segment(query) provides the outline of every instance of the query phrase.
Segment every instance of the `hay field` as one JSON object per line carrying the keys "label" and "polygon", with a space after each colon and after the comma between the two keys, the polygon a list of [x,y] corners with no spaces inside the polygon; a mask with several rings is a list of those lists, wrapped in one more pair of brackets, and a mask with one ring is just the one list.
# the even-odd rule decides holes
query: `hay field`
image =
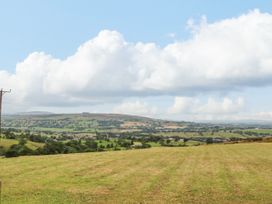
{"label": "hay field", "polygon": [[45,156],[32,156],[6,159],[0,157],[0,178],[2,182],[2,204],[16,203],[20,204],[41,203],[166,203],[248,203],[272,203],[272,143],[252,143],[248,144],[220,145],[205,145],[196,147],[176,148],[160,147],[142,150],[134,150],[111,152],[91,153]]}

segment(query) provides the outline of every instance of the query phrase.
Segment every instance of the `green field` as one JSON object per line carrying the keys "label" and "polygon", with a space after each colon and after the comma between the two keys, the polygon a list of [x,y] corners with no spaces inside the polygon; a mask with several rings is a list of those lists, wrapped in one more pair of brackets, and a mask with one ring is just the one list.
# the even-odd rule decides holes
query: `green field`
{"label": "green field", "polygon": [[248,129],[243,132],[249,131],[248,132],[258,133],[271,134],[272,134],[272,129]]}
{"label": "green field", "polygon": [[245,136],[235,133],[219,131],[220,132],[213,132],[215,133],[209,132],[204,132],[200,133],[196,132],[170,132],[156,133],[153,135],[162,136],[176,136],[188,138],[199,137],[210,137],[217,138],[215,137],[226,138],[230,138],[234,137],[239,138],[246,138],[246,136]]}
{"label": "green field", "polygon": [[[18,144],[19,142],[18,140],[12,139],[5,139],[1,138],[0,141],[0,146],[5,147],[3,148],[7,149],[11,146],[15,144]],[[29,141],[28,140],[26,146],[31,149],[34,150],[38,148],[43,146],[45,144],[41,143],[40,143]]]}
{"label": "green field", "polygon": [[1,138],[0,141],[0,146],[1,146],[7,149],[8,148],[13,145],[16,144],[18,144],[18,141],[14,139],[5,139]]}
{"label": "green field", "polygon": [[161,203],[265,203],[272,203],[272,143],[251,143],[247,144],[221,145],[205,145],[196,147],[174,148],[160,147],[142,150],[134,150],[111,152],[91,153],[45,156],[30,156],[8,159],[0,157],[0,177],[2,181],[2,204],[15,203],[23,204],[36,203]]}

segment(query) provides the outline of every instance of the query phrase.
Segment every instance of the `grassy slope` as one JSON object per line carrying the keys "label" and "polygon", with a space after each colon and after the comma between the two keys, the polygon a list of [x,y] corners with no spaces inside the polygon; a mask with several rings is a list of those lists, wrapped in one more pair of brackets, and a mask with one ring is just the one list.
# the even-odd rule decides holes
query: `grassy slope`
{"label": "grassy slope", "polygon": [[249,144],[219,145],[179,148],[154,148],[143,150],[138,150],[111,152],[76,154],[64,155],[23,157],[8,159],[0,158],[0,177],[3,183],[3,203],[106,203],[208,203],[271,203],[272,197],[272,143],[253,143]]}
{"label": "grassy slope", "polygon": [[17,144],[18,144],[18,141],[17,140],[9,139],[5,139],[1,138],[0,141],[0,146],[1,146],[7,149],[8,148],[12,145]]}
{"label": "grassy slope", "polygon": [[[0,146],[2,146],[6,149],[8,149],[11,145],[18,144],[18,140],[12,139],[5,139],[1,138],[0,142]],[[26,145],[28,147],[31,149],[35,150],[36,149],[43,146],[44,145],[43,143],[39,143],[30,141],[28,141]]]}

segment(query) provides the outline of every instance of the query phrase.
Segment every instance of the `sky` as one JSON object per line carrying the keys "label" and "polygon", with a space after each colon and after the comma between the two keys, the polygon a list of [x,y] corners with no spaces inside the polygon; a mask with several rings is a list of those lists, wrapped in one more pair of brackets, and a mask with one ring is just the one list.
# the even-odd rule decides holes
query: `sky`
{"label": "sky", "polygon": [[175,0],[162,1],[158,0],[143,1],[107,0],[94,1],[84,0],[73,1],[33,0],[0,0],[0,87],[13,92],[4,96],[4,113],[12,113],[34,111],[48,111],[58,113],[91,112],[132,114],[164,119],[197,121],[214,120],[226,121],[247,120],[259,120],[272,121],[272,1],[258,0],[237,1],[193,0],[189,1]]}

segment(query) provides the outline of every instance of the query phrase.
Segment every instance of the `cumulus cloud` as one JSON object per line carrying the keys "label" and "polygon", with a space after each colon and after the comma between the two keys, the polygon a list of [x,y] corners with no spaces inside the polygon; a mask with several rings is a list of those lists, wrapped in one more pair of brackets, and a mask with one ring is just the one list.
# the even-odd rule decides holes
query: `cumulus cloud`
{"label": "cumulus cloud", "polygon": [[199,103],[198,99],[197,99],[190,97],[175,97],[175,100],[173,106],[168,109],[168,113],[171,114],[189,113],[193,111]]}
{"label": "cumulus cloud", "polygon": [[198,115],[196,114],[203,115],[210,115],[208,114],[214,115],[231,114],[238,113],[242,110],[243,110],[245,103],[244,104],[244,100],[241,96],[236,99],[231,99],[227,97],[223,98],[223,100],[217,100],[213,98],[210,97],[207,102],[202,103],[199,99],[191,97],[176,97],[173,106],[169,108],[168,113],[171,114],[191,114]]}
{"label": "cumulus cloud", "polygon": [[146,103],[138,101],[134,101],[136,102],[124,102],[120,104],[113,108],[113,112],[116,113],[127,114],[136,115],[149,116],[153,116],[158,113],[156,112],[158,111],[156,107],[153,107],[149,105]]}
{"label": "cumulus cloud", "polygon": [[216,101],[215,99],[211,98],[209,98],[207,104],[203,105],[204,106],[199,107],[197,111],[201,113],[214,114],[231,114],[239,112],[244,108],[244,99],[241,97],[240,97],[235,100],[225,97],[222,101]]}
{"label": "cumulus cloud", "polygon": [[[71,106],[106,102],[117,98],[121,99],[130,96],[179,95],[187,95],[193,93],[215,91],[219,92],[233,90],[246,87],[270,85],[272,81],[272,15],[254,10],[235,18],[227,19],[212,23],[208,23],[204,17],[199,26],[195,25],[193,21],[189,21],[189,26],[193,30],[191,38],[185,41],[177,42],[161,47],[153,43],[135,43],[127,42],[119,32],[106,30],[101,31],[97,36],[80,46],[74,55],[70,56],[63,60],[57,59],[47,54],[35,52],[31,54],[23,61],[17,64],[15,73],[0,71],[0,87],[13,88],[13,95],[11,99],[14,103],[32,106]],[[224,106],[227,111],[230,101],[226,100]],[[214,101],[210,101],[213,107]],[[189,102],[184,102],[184,106]]]}

